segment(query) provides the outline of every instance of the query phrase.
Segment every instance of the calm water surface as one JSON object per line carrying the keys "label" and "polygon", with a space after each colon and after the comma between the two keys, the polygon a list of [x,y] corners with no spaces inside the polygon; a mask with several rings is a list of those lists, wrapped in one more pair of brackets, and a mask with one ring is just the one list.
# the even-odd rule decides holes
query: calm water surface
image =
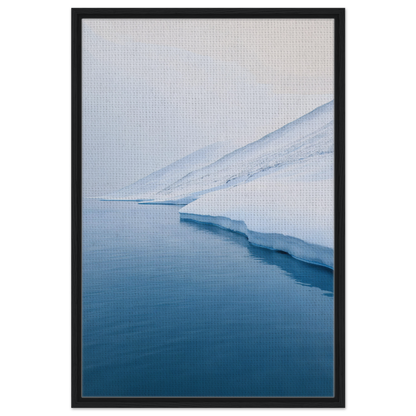
{"label": "calm water surface", "polygon": [[214,227],[180,220],[177,206],[142,205],[132,202],[108,202],[85,200],[83,207],[83,366],[82,383],[84,396],[333,396],[333,276],[331,270],[297,261],[288,255],[252,246],[244,236]]}

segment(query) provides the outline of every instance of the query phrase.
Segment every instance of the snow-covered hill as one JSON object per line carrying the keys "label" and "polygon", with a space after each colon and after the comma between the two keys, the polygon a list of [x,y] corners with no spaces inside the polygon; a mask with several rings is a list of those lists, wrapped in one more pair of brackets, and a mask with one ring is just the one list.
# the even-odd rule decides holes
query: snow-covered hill
{"label": "snow-covered hill", "polygon": [[153,173],[122,189],[100,198],[106,200],[124,200],[147,201],[155,199],[158,192],[169,186],[183,177],[190,173],[216,161],[228,153],[234,150],[234,144],[226,142],[218,142],[198,150]]}
{"label": "snow-covered hill", "polygon": [[[334,200],[333,103],[331,102],[255,143],[226,156],[211,166],[200,171],[206,171],[222,164],[228,159],[233,160],[233,170],[237,165],[241,174],[234,179],[236,186],[228,187],[207,193],[180,210],[181,219],[211,224],[244,234],[252,244],[286,252],[298,259],[332,268],[334,267]],[[223,169],[215,172],[228,173],[226,164]],[[241,180],[248,171],[253,176]],[[238,165],[238,159],[245,162]]]}
{"label": "snow-covered hill", "polygon": [[152,174],[130,186],[106,197],[110,199],[151,200],[152,203],[167,203],[186,204],[209,192],[234,186],[251,181],[280,169],[284,166],[307,159],[314,156],[333,152],[333,100],[296,120],[256,141],[229,153],[216,157],[224,150],[210,147],[201,150],[201,155],[197,152],[184,158],[161,170]]}

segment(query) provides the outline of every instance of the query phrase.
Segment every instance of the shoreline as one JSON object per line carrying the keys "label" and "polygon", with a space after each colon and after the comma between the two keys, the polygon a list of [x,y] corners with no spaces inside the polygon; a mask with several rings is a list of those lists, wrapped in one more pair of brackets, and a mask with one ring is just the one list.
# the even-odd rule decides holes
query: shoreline
{"label": "shoreline", "polygon": [[189,221],[216,226],[223,229],[244,235],[252,245],[271,250],[284,252],[290,255],[297,260],[327,268],[334,270],[333,260],[334,260],[333,250],[329,248],[317,245],[307,243],[297,238],[275,233],[266,233],[256,232],[248,229],[244,221],[233,220],[227,217],[213,216],[179,212],[181,220]]}

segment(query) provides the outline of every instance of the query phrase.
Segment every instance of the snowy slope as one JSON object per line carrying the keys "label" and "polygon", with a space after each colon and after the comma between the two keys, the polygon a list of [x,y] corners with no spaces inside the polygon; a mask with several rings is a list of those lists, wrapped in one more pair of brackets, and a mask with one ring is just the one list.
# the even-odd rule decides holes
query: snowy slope
{"label": "snowy slope", "polygon": [[218,142],[198,150],[178,160],[164,168],[157,171],[120,190],[100,198],[104,200],[151,200],[155,198],[157,193],[188,174],[193,171],[199,169],[216,161],[234,149],[234,145],[227,142]]}
{"label": "snowy slope", "polygon": [[251,181],[265,175],[268,175],[288,164],[300,161],[316,155],[324,154],[333,152],[333,102],[331,101],[278,130],[252,143],[226,155],[216,162],[197,170],[191,172],[179,180],[174,182],[160,191],[155,196],[154,201],[168,201],[174,203],[188,203],[198,198],[205,193],[238,185],[242,183]]}
{"label": "snowy slope", "polygon": [[194,153],[156,172],[121,190],[106,197],[106,199],[125,199],[146,201],[154,203],[169,203],[186,204],[198,198],[203,194],[217,190],[231,187],[254,180],[262,176],[270,174],[286,165],[306,159],[314,156],[333,152],[333,100],[281,128],[256,141],[236,150],[229,152],[225,151],[227,145],[223,143],[210,146]]}
{"label": "snowy slope", "polygon": [[[286,252],[301,260],[322,265],[330,268],[334,267],[333,256],[334,252],[333,237],[334,233],[333,146],[334,141],[333,126],[333,102],[323,106],[255,143],[226,156],[209,167],[218,166],[228,159],[233,160],[233,167],[235,171],[240,159],[245,161],[238,166],[240,174],[231,180],[237,186],[223,188],[203,195],[180,210],[181,219],[211,224],[244,234],[252,244]],[[251,177],[241,181],[250,171]],[[225,167],[220,173],[228,172]]]}

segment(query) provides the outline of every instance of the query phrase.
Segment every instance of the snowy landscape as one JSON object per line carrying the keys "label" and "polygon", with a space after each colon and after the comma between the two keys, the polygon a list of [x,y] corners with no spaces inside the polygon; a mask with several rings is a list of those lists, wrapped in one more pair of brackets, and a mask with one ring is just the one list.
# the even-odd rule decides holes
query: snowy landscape
{"label": "snowy landscape", "polygon": [[334,21],[326,19],[82,19],[82,331],[82,393],[84,397],[334,397],[334,69]]}
{"label": "snowy landscape", "polygon": [[334,103],[331,101],[279,129],[245,146],[236,148],[235,142],[218,142],[196,151],[118,191],[101,197],[102,200],[135,201],[141,204],[156,204],[185,205],[179,212],[182,220],[206,223],[244,234],[252,244],[271,249],[285,252],[300,260],[333,268],[333,216],[334,202],[333,188],[334,140]]}

